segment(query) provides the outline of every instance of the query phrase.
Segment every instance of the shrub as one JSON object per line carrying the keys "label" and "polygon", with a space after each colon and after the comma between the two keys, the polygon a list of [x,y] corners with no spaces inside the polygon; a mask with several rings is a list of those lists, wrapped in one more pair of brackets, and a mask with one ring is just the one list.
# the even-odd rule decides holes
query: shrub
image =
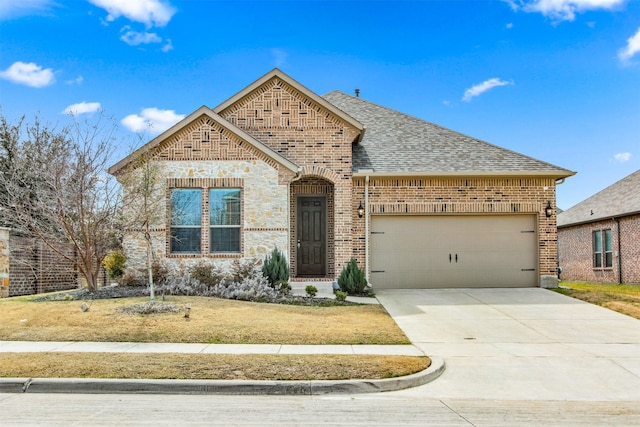
{"label": "shrub", "polygon": [[209,261],[202,260],[197,264],[190,268],[189,272],[192,279],[196,280],[202,284],[210,287],[215,286],[221,283],[226,278],[224,274],[214,267],[214,265]]}
{"label": "shrub", "polygon": [[107,254],[103,260],[102,264],[106,270],[109,278],[114,279],[118,279],[122,278],[125,272],[126,264],[126,256],[122,251],[118,250],[116,251],[112,251]]}
{"label": "shrub", "polygon": [[356,260],[352,258],[345,268],[342,270],[338,279],[338,284],[342,292],[346,292],[351,295],[359,295],[367,292],[365,291],[367,283],[364,272],[357,266]]}
{"label": "shrub", "polygon": [[119,281],[119,284],[123,286],[132,286],[130,287],[144,286],[148,283],[144,272],[139,271],[135,270],[128,270],[122,277]]}
{"label": "shrub", "polygon": [[305,287],[305,291],[308,297],[312,298],[315,297],[318,291],[317,287],[316,287],[312,285],[308,285]]}
{"label": "shrub", "polygon": [[275,283],[274,289],[284,295],[289,295],[292,289],[291,285],[286,281],[279,281]]}
{"label": "shrub", "polygon": [[275,288],[278,282],[288,282],[290,273],[286,257],[276,246],[271,253],[266,256],[262,268],[262,272],[272,286]]}
{"label": "shrub", "polygon": [[340,291],[336,291],[335,293],[335,297],[337,301],[344,302],[346,299],[348,295],[346,292]]}

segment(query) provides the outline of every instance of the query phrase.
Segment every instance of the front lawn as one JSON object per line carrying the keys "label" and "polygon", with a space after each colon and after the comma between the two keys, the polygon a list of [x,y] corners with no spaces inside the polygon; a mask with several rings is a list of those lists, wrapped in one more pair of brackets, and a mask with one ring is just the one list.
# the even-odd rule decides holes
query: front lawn
{"label": "front lawn", "polygon": [[561,282],[559,287],[555,291],[593,304],[602,306],[630,316],[635,318],[640,319],[640,285],[599,284],[578,282]]}
{"label": "front lawn", "polygon": [[[35,302],[33,297],[19,297],[0,300],[0,340],[53,341],[175,342],[192,343],[273,344],[411,344],[383,307],[378,305],[312,306],[259,303],[203,297],[170,296],[156,304],[171,304],[180,308],[179,312],[159,314],[132,314],[131,308],[148,302],[148,297],[105,299],[91,301],[69,300]],[[100,353],[0,353],[0,377],[106,378],[201,379],[302,380],[385,378],[407,375],[426,369],[431,363],[428,357],[361,355],[267,355]],[[185,317],[187,304],[190,306],[189,317]]]}

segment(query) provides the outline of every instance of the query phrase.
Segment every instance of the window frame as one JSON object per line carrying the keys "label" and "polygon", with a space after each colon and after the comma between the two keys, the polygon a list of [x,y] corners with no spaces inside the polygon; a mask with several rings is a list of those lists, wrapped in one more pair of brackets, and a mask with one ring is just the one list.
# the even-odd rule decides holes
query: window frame
{"label": "window frame", "polygon": [[[202,221],[203,205],[202,188],[171,188],[169,198],[169,251],[171,254],[178,255],[201,254],[203,253],[202,240]],[[174,224],[174,218],[176,218],[174,204],[174,194],[178,194],[178,192],[188,192],[186,191],[199,192],[199,205],[200,211],[198,214],[200,220],[200,224]],[[192,251],[188,250],[178,250],[173,248],[176,241],[174,230],[199,230],[199,241],[197,245],[197,250]]]}
{"label": "window frame", "polygon": [[[166,223],[166,257],[173,258],[197,258],[201,257],[216,258],[242,258],[244,251],[244,234],[245,230],[244,217],[244,180],[240,178],[202,178],[195,180],[188,178],[167,178],[166,195],[166,210],[167,214]],[[198,190],[200,194],[200,225],[184,226],[191,228],[198,228],[200,237],[199,252],[187,251],[176,251],[173,242],[175,234],[172,230],[182,227],[173,225],[172,210],[172,195],[175,190]],[[235,224],[220,225],[211,224],[211,215],[210,211],[212,190],[237,191],[237,207],[233,213],[236,217],[231,219]],[[212,238],[213,230],[223,228],[238,230],[237,241],[233,240],[231,246],[232,251],[213,251]]]}
{"label": "window frame", "polygon": [[[243,193],[241,188],[229,187],[210,187],[208,190],[209,216],[208,220],[209,234],[209,253],[214,255],[219,254],[237,254],[241,253],[242,245],[242,224],[243,220],[242,216],[243,208],[242,210]],[[230,222],[229,215],[237,216],[237,221],[233,220],[234,224],[213,224],[213,208],[212,197],[214,192],[225,192],[230,193],[237,193],[237,212],[224,212],[224,219],[220,222]],[[238,230],[237,250],[214,250],[215,241],[213,238],[213,230]]]}
{"label": "window frame", "polygon": [[593,269],[602,270],[613,268],[613,236],[612,229],[608,228],[606,229],[598,229],[592,231],[592,265]]}

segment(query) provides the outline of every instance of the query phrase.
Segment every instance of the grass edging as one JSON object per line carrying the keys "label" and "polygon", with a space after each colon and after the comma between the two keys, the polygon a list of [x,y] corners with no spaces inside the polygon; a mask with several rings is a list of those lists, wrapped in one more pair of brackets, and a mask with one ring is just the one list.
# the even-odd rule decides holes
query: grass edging
{"label": "grass edging", "polygon": [[373,380],[330,380],[290,381],[248,381],[226,380],[137,380],[58,378],[0,378],[0,393],[69,393],[92,394],[125,394],[129,393],[152,394],[195,394],[256,395],[315,395],[368,393],[400,390],[426,384],[438,378],[445,370],[444,360],[440,358],[433,358],[429,367],[421,372],[401,377]]}

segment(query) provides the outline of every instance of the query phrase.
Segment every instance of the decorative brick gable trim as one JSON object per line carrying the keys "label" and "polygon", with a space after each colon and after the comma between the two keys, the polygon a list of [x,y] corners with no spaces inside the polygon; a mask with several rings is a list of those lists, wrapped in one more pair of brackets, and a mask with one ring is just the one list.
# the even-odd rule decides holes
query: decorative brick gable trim
{"label": "decorative brick gable trim", "polygon": [[[285,82],[278,78],[273,78],[255,90],[249,95],[220,113],[226,119],[237,126],[243,128],[264,127],[275,128],[279,127],[288,129],[313,127],[324,128],[344,127],[345,123],[338,117],[331,113]],[[283,114],[277,115],[271,114],[275,110],[281,110]]]}

